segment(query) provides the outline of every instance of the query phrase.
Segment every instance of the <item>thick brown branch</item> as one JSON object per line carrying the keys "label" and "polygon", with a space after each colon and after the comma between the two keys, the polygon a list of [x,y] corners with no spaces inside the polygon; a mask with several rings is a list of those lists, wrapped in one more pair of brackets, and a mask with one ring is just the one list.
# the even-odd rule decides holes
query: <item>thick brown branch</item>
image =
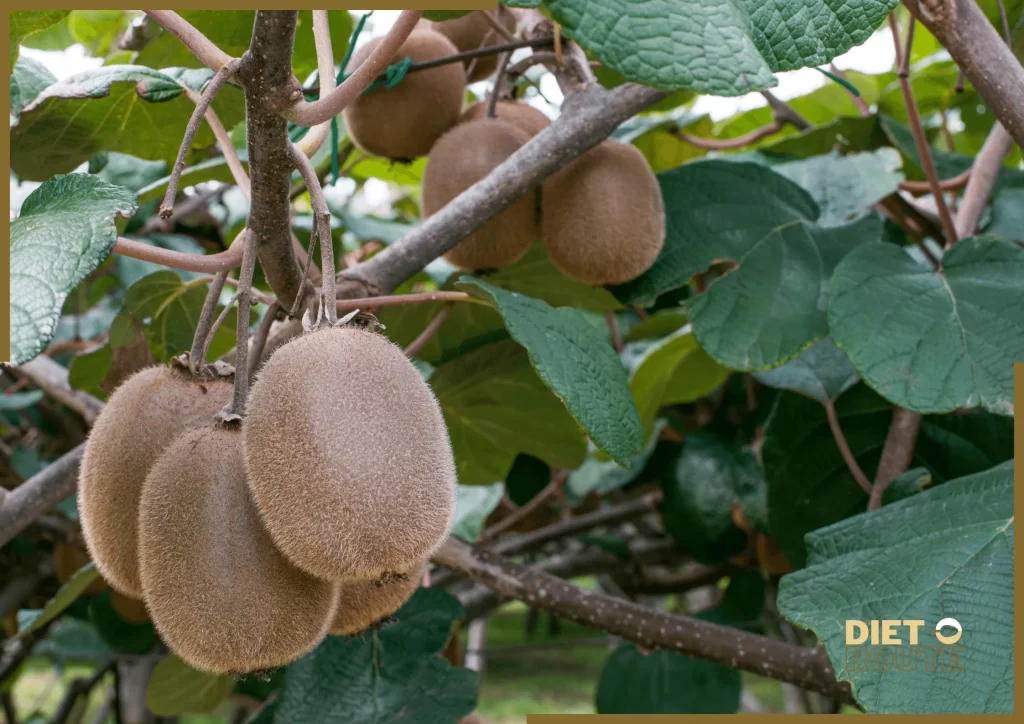
{"label": "thick brown branch", "polygon": [[[191,254],[157,247],[122,237],[118,237],[112,250],[116,254],[163,265],[171,268],[202,273],[217,273],[237,267],[241,264],[243,243],[235,243],[226,251],[209,255]],[[243,237],[240,232],[235,241]]]}
{"label": "thick brown branch", "polygon": [[[363,92],[384,69],[415,27],[422,14],[422,10],[404,10],[387,34],[366,60],[339,86],[331,92],[323,95],[319,100],[312,102],[299,101],[281,112],[287,119],[301,126],[314,126],[325,122],[337,115]],[[289,56],[291,46],[289,42]]]}
{"label": "thick brown branch", "polygon": [[1024,144],[1024,75],[1024,69],[974,0],[903,0],[908,9],[940,42],[964,73],[978,93],[1019,146]]}
{"label": "thick brown branch", "polygon": [[970,179],[966,187],[955,221],[959,237],[971,236],[976,233],[982,214],[990,199],[1004,162],[1013,145],[1013,140],[1002,125],[997,122],[992,128],[982,148],[976,157],[970,171]]}
{"label": "thick brown branch", "polygon": [[896,406],[883,449],[874,484],[870,492],[868,510],[875,510],[881,506],[884,492],[892,481],[908,469],[912,460],[921,424],[921,415]]}
{"label": "thick brown branch", "polygon": [[84,451],[84,443],[73,449],[7,494],[0,505],[0,547],[5,545],[30,524],[74,492],[77,482],[79,465]]}
{"label": "thick brown branch", "polygon": [[342,272],[339,276],[349,282],[341,288],[343,297],[376,295],[389,292],[541,183],[544,179],[609,136],[620,123],[663,97],[664,92],[627,82],[610,91],[594,86],[567,98],[563,115],[522,147],[481,181],[473,185],[434,215],[424,220],[406,235],[370,259]]}
{"label": "thick brown branch", "polygon": [[668,650],[720,663],[729,667],[752,672],[818,692],[847,704],[855,704],[849,685],[837,681],[826,654],[821,649],[800,647],[737,629],[683,616],[658,611],[593,591],[583,589],[553,576],[513,562],[491,553],[480,551],[451,537],[433,558],[437,563],[460,572],[492,589],[504,597],[520,600],[534,607],[629,640],[649,650]]}

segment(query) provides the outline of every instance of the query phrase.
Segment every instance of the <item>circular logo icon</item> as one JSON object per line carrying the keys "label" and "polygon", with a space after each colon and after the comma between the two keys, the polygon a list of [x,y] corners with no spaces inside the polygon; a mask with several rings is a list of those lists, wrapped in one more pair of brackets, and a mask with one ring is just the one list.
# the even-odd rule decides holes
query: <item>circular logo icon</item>
{"label": "circular logo icon", "polygon": [[[944,618],[937,623],[935,627],[936,637],[942,644],[951,645],[959,641],[962,635],[962,626],[955,618]],[[944,635],[941,630],[945,627],[949,627],[955,629],[955,634],[949,635]]]}

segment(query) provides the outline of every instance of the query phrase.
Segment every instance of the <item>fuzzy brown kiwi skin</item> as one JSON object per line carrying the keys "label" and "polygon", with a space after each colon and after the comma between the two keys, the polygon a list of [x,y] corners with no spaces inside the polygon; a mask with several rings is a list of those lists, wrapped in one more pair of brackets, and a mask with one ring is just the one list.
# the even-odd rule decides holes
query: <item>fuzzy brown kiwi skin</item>
{"label": "fuzzy brown kiwi skin", "polygon": [[[349,134],[356,145],[369,153],[399,161],[408,161],[427,154],[436,140],[457,122],[462,106],[465,89],[465,77],[460,64],[454,63],[408,74],[391,90],[381,87],[362,94],[344,110],[343,115]],[[456,53],[457,49],[446,37],[431,30],[415,29],[388,63],[395,63],[410,55],[414,62],[424,62]],[[376,38],[355,52],[349,67],[354,71],[381,41]]]}
{"label": "fuzzy brown kiwi skin", "polygon": [[[551,120],[540,111],[525,103],[507,100],[496,102],[495,116],[499,119],[507,122],[526,132],[531,137],[539,133],[551,125]],[[480,102],[471,106],[464,111],[459,121],[461,123],[485,118],[487,113],[487,102]]]}
{"label": "fuzzy brown kiwi skin", "polygon": [[79,514],[89,554],[103,577],[112,588],[134,598],[142,598],[137,551],[137,514],[142,485],[151,467],[162,452],[180,434],[209,423],[232,397],[232,383],[222,379],[197,381],[184,372],[164,366],[146,368],[132,376],[113,392],[90,432],[81,464],[78,491]]}
{"label": "fuzzy brown kiwi skin", "polygon": [[[482,179],[523,145],[529,138],[526,132],[500,119],[487,118],[459,124],[439,139],[429,155],[422,182],[422,210],[424,218],[431,216],[470,186]],[[537,194],[532,192],[523,196],[479,229],[473,232],[445,254],[445,259],[464,270],[497,269],[510,265],[523,256],[540,236],[540,226],[537,217]]]}
{"label": "fuzzy brown kiwi skin", "polygon": [[545,247],[553,264],[566,274],[594,286],[617,284],[635,279],[651,267],[663,247],[665,234],[664,204],[659,184],[642,154],[633,145],[607,140],[593,148],[549,178],[543,185],[542,231]]}
{"label": "fuzzy brown kiwi skin", "polygon": [[427,384],[401,350],[379,334],[348,326],[309,332],[283,345],[264,365],[252,388],[242,428],[250,490],[264,522],[279,549],[296,565],[316,577],[335,581],[376,580],[407,571],[434,552],[445,541],[453,522],[457,491],[454,461],[441,409]]}
{"label": "fuzzy brown kiwi skin", "polygon": [[[506,43],[506,39],[498,34],[482,15],[482,11],[476,11],[454,19],[433,23],[433,29],[449,38],[460,52],[464,52]],[[472,67],[469,80],[474,82],[488,78],[496,71],[498,60],[498,54],[493,54],[473,59],[466,59],[463,63],[467,71]],[[506,7],[499,5],[496,14],[498,22],[510,32],[514,33],[517,23],[516,16]]]}
{"label": "fuzzy brown kiwi skin", "polygon": [[310,576],[293,566],[273,545],[248,494],[239,427],[211,426],[183,434],[163,453],[146,478],[139,509],[140,568],[147,609],[163,641],[181,658],[197,669],[219,674],[252,672],[284,665],[310,651],[323,639],[337,612],[339,586]]}
{"label": "fuzzy brown kiwi skin", "polygon": [[338,611],[329,633],[335,635],[349,635],[361,632],[369,628],[374,624],[390,616],[409,600],[418,588],[429,563],[425,560],[406,573],[386,581],[355,581],[341,584],[340,601]]}

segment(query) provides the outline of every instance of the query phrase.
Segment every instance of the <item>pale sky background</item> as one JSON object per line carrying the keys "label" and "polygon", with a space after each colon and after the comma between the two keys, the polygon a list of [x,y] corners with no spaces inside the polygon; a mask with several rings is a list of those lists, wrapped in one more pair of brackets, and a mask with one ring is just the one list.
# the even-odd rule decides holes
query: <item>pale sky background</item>
{"label": "pale sky background", "polygon": [[[835,65],[842,70],[854,70],[872,74],[882,73],[891,70],[895,55],[891,35],[884,27],[862,44],[834,60]],[[42,63],[59,79],[102,65],[102,59],[89,57],[82,45],[74,45],[62,51],[44,51],[22,47],[21,53]],[[767,103],[760,94],[755,92],[739,97],[729,98],[700,95],[692,109],[697,114],[707,113],[714,122],[729,117],[737,112],[763,106]],[[831,81],[812,67],[799,70],[775,74],[780,84],[772,90],[775,95],[784,100],[804,95]],[[371,179],[365,187],[365,198],[359,199],[359,212],[386,213],[393,190],[384,182]],[[381,35],[393,25],[401,10],[376,10],[357,44],[361,45],[372,37]],[[18,185],[11,181],[11,219],[15,216],[23,200],[38,184],[28,182]],[[557,84],[549,73],[541,78],[540,86],[545,96],[556,104],[561,102],[562,96]],[[347,196],[352,192],[347,188],[338,188],[324,191]],[[533,102],[542,110],[548,110],[542,100],[534,98]],[[478,86],[485,90],[487,86],[485,81]],[[517,53],[524,55],[530,52],[524,49]],[[356,16],[366,11],[354,10]]]}

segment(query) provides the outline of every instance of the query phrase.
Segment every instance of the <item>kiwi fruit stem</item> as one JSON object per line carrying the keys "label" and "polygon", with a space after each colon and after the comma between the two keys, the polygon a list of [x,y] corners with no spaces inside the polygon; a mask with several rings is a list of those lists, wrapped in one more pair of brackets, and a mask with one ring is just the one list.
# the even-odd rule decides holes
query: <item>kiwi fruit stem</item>
{"label": "kiwi fruit stem", "polygon": [[189,358],[189,370],[194,375],[199,375],[205,370],[208,345],[207,337],[212,331],[214,315],[229,272],[225,270],[216,274],[211,283],[195,332]]}
{"label": "kiwi fruit stem", "polygon": [[250,294],[256,259],[256,234],[243,231],[246,235],[244,242],[242,261],[239,275],[237,299],[236,351],[234,387],[232,400],[217,417],[224,422],[240,420],[244,410],[249,388],[248,361],[248,345],[250,310]]}
{"label": "kiwi fruit stem", "polygon": [[316,172],[309,159],[293,144],[289,142],[288,149],[290,157],[306,183],[313,211],[313,228],[311,238],[311,245],[319,242],[321,250],[321,262],[322,284],[320,300],[320,311],[318,318],[322,317],[331,327],[337,323],[335,274],[335,264],[330,227],[331,216]]}

